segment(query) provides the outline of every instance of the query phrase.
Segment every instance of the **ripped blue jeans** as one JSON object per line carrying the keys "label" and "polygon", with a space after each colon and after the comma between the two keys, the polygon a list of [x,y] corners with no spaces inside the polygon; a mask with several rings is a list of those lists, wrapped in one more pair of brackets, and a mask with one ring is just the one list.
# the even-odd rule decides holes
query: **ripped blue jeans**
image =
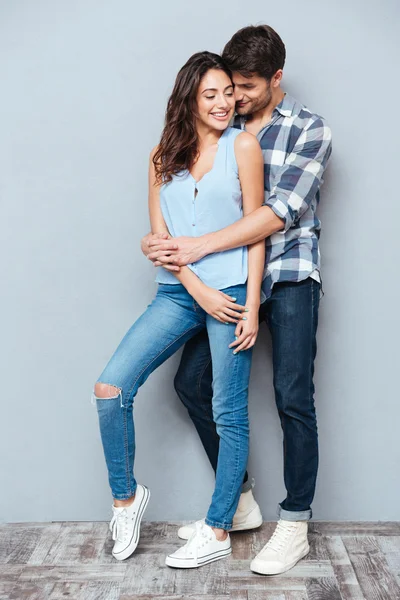
{"label": "ripped blue jeans", "polygon": [[[127,332],[97,382],[117,387],[119,393],[111,398],[100,398],[95,396],[99,420],[101,436],[113,498],[123,500],[135,495],[137,484],[134,475],[135,437],[133,417],[133,402],[139,388],[154,370],[166,360],[191,338],[205,328],[208,333],[212,358],[213,376],[212,411],[220,441],[215,488],[206,519],[208,525],[229,530],[238,504],[247,463],[249,439],[248,401],[248,387],[251,367],[252,349],[233,354],[233,350],[228,347],[234,339],[235,324],[225,324],[218,321],[205,312],[181,284],[159,284],[157,293],[152,303]],[[244,305],[246,300],[246,284],[229,287],[222,291],[236,298],[238,304]]]}

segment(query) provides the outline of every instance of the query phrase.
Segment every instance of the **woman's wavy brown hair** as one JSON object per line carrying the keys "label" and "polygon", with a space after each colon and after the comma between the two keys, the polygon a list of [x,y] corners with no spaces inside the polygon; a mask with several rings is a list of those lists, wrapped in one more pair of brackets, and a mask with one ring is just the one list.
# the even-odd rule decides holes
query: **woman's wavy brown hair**
{"label": "woman's wavy brown hair", "polygon": [[167,105],[164,128],[158,148],[153,157],[157,183],[167,183],[171,181],[173,176],[184,170],[190,170],[198,157],[199,152],[198,143],[198,137],[196,128],[197,104],[196,98],[201,80],[210,69],[223,70],[231,79],[231,73],[224,63],[219,55],[206,51],[193,54],[180,70],[176,78],[175,84]]}

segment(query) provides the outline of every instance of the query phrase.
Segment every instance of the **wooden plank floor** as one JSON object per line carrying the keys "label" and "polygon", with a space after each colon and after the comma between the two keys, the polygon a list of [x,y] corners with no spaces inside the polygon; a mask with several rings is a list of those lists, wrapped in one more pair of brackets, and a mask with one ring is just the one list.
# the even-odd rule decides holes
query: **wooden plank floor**
{"label": "wooden plank floor", "polygon": [[170,569],[164,565],[165,555],[179,547],[181,543],[176,534],[178,524],[160,522],[143,524],[140,543],[135,554],[124,562],[117,562],[111,556],[112,543],[106,522],[66,522],[62,523],[29,523],[0,525],[0,600],[135,600],[381,600],[400,600],[400,523],[348,523],[314,522],[310,524],[310,554],[290,571],[280,576],[259,576],[249,570],[250,559],[266,543],[276,524],[266,522],[258,531],[232,534],[233,555],[228,558],[197,569],[187,570]]}

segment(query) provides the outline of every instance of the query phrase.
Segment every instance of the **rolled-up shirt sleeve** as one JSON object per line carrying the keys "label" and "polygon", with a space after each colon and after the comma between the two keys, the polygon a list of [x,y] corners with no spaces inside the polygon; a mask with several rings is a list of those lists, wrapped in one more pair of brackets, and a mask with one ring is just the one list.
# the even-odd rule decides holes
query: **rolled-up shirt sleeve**
{"label": "rolled-up shirt sleeve", "polygon": [[276,176],[271,190],[265,199],[265,205],[270,207],[284,222],[284,232],[291,228],[307,210],[314,199],[322,182],[322,177],[332,150],[331,131],[323,119],[319,117],[303,130],[294,146],[292,151],[288,156]]}

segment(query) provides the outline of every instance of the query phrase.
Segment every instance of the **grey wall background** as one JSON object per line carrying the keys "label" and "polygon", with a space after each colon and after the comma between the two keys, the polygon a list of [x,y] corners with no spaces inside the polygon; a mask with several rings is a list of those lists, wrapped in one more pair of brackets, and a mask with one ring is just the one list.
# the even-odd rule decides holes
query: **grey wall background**
{"label": "grey wall background", "polygon": [[[148,229],[147,202],[147,168],[149,151],[158,141],[166,103],[177,71],[193,52],[205,49],[219,52],[237,28],[266,21],[282,35],[288,54],[283,87],[328,120],[334,132],[334,152],[325,181],[320,214],[323,224],[322,250],[325,295],[321,307],[316,382],[321,458],[314,514],[316,519],[399,520],[399,474],[400,448],[398,418],[399,312],[398,225],[400,218],[397,176],[399,171],[398,116],[399,81],[395,73],[399,55],[399,4],[396,0],[310,1],[216,3],[210,0],[195,4],[180,0],[137,4],[130,0],[4,1],[0,2],[0,68],[1,320],[0,519],[5,521],[98,520],[109,519],[111,500],[98,432],[96,411],[89,401],[93,383],[126,330],[143,311],[155,292],[153,267],[140,255],[139,240]],[[145,518],[155,520],[200,518],[205,513],[213,486],[212,472],[191,423],[174,392],[172,381],[180,356],[175,356],[152,376],[136,398],[137,479],[150,487],[153,495]],[[252,431],[250,470],[257,482],[256,493],[266,519],[274,519],[277,502],[283,499],[281,432],[273,400],[269,338],[262,329],[255,355],[250,400]]]}

